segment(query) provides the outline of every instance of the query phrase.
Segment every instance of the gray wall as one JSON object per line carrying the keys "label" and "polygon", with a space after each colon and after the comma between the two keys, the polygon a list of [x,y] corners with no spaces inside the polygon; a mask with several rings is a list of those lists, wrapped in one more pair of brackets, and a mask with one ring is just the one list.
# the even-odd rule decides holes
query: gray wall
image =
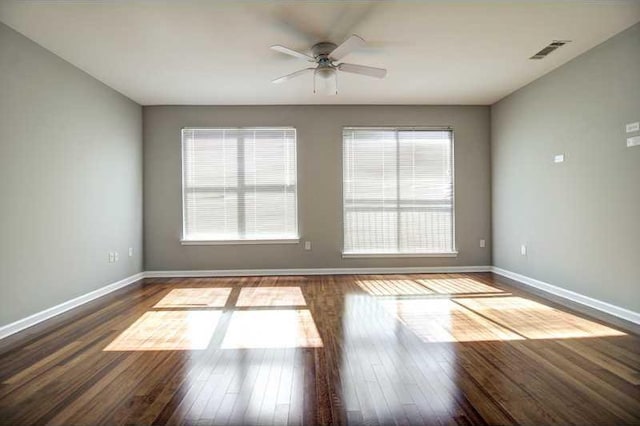
{"label": "gray wall", "polygon": [[[0,23],[0,325],[6,324],[86,293],[142,270],[142,118],[141,107],[8,27]],[[120,251],[119,263],[108,263],[108,251]],[[129,259],[127,250],[133,246],[135,255]]]}
{"label": "gray wall", "polygon": [[[640,23],[507,97],[492,107],[493,259],[495,266],[515,272],[636,311],[640,311],[640,147],[626,148],[625,123],[640,121]],[[562,153],[566,156],[564,163],[553,164],[553,155]],[[520,256],[520,246],[525,242],[528,246],[528,256]]]}
{"label": "gray wall", "polygon": [[[249,269],[258,268],[307,268],[484,265],[490,265],[490,170],[489,107],[341,106],[258,106],[248,107],[156,106],[144,108],[144,182],[145,270]],[[342,259],[342,200],[341,196],[342,174],[342,127],[351,125],[452,125],[455,133],[456,230],[458,258]],[[180,242],[182,221],[181,202],[181,150],[180,129],[186,126],[285,126],[296,126],[298,141],[298,185],[299,221],[302,240],[312,241],[312,251],[304,251],[303,244],[283,245],[182,246]],[[481,237],[487,239],[487,248],[478,248]]]}

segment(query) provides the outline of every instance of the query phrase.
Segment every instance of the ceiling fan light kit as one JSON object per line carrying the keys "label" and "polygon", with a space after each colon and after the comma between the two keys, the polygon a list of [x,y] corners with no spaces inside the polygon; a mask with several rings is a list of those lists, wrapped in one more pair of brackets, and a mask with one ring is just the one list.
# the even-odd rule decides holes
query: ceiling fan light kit
{"label": "ceiling fan light kit", "polygon": [[330,42],[320,42],[312,46],[311,51],[313,56],[308,55],[280,45],[271,46],[272,49],[285,54],[314,63],[316,66],[303,69],[276,79],[271,81],[276,84],[284,82],[307,73],[313,70],[314,76],[314,83],[313,88],[314,93],[337,94],[338,71],[347,72],[377,78],[385,78],[387,71],[385,69],[353,64],[343,63],[338,63],[342,58],[357,49],[363,47],[366,43],[362,38],[354,34],[338,46]]}
{"label": "ceiling fan light kit", "polygon": [[313,93],[315,94],[319,93],[327,95],[337,95],[338,91],[338,80],[336,68],[326,67],[324,68],[316,68],[314,71],[314,76]]}

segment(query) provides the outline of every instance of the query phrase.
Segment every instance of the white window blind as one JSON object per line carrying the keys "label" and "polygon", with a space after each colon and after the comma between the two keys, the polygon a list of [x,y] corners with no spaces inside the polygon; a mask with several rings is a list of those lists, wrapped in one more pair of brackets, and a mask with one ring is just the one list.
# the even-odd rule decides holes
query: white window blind
{"label": "white window blind", "polygon": [[292,128],[227,128],[199,129],[182,129],[183,177],[183,241],[217,241],[290,240],[298,238],[297,212],[296,131]]}
{"label": "white window blind", "polygon": [[393,128],[345,128],[343,132],[343,167],[344,255],[454,254],[453,158],[452,132],[448,130],[428,130]]}

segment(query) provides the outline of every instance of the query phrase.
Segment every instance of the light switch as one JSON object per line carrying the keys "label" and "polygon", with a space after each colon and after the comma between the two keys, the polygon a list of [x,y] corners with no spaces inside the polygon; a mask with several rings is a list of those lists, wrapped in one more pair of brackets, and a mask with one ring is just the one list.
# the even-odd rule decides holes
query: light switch
{"label": "light switch", "polygon": [[521,245],[521,254],[522,256],[526,256],[527,254],[527,249],[526,245]]}
{"label": "light switch", "polygon": [[564,162],[564,154],[559,154],[554,156],[554,162],[556,163],[560,163]]}
{"label": "light switch", "polygon": [[637,136],[633,137],[627,138],[627,147],[631,147],[640,145],[640,136]]}
{"label": "light switch", "polygon": [[486,245],[486,243],[484,239],[481,239],[479,244],[481,248],[484,248]]}
{"label": "light switch", "polygon": [[311,242],[309,241],[305,241],[304,245],[304,249],[308,251],[312,250],[311,249]]}

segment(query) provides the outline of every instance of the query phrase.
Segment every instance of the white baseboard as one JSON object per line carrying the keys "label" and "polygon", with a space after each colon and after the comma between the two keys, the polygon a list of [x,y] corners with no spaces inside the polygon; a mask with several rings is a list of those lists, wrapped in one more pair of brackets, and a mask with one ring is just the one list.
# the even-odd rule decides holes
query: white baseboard
{"label": "white baseboard", "polygon": [[189,270],[167,271],[149,271],[145,272],[145,278],[152,278],[193,277],[223,277],[246,276],[275,276],[280,275],[284,276],[323,275],[343,275],[366,274],[397,274],[420,273],[457,273],[480,272],[491,272],[491,266],[454,266],[450,267],[400,267],[378,268],[323,268],[301,269],[246,269],[224,270]]}
{"label": "white baseboard", "polygon": [[591,308],[625,320],[640,325],[640,313],[636,312],[596,299],[568,290],[553,285],[542,281],[500,268],[494,266],[491,269],[493,273],[506,277],[519,282],[525,285],[562,298]]}
{"label": "white baseboard", "polygon": [[27,317],[6,325],[0,327],[0,339],[2,339],[67,311],[74,308],[119,289],[127,286],[139,280],[144,278],[144,272],[141,272],[100,288],[60,304],[36,313]]}

